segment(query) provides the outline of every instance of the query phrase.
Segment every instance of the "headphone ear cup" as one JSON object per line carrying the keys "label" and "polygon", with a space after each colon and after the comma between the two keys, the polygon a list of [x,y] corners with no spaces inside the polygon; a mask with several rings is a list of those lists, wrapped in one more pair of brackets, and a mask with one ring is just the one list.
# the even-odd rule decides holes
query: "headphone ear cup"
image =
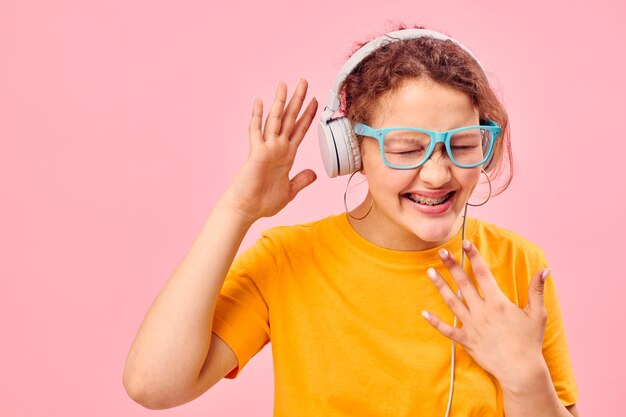
{"label": "headphone ear cup", "polygon": [[339,173],[339,158],[337,145],[329,124],[325,121],[320,121],[318,125],[318,136],[320,149],[323,163],[328,176],[332,178],[336,177]]}
{"label": "headphone ear cup", "polygon": [[343,137],[346,142],[346,147],[348,151],[349,170],[345,174],[351,174],[355,172],[360,170],[362,165],[359,144],[350,122],[347,117],[342,117],[336,120],[341,126],[343,130]]}
{"label": "headphone ear cup", "polygon": [[356,137],[352,131],[351,124],[345,116],[340,118],[332,119],[327,122],[321,121],[318,126],[318,132],[320,148],[325,169],[329,177],[333,177],[350,174],[361,169],[361,158],[358,144]]}

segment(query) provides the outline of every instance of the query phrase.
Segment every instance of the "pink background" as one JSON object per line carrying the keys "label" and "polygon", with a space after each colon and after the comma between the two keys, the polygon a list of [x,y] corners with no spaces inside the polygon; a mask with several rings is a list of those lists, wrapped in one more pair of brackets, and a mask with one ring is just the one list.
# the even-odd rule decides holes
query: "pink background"
{"label": "pink background", "polygon": [[[475,51],[510,112],[517,172],[509,191],[468,214],[513,230],[539,244],[549,257],[559,293],[580,394],[579,408],[583,417],[619,415],[618,400],[623,387],[625,338],[621,325],[624,285],[622,262],[626,228],[621,205],[625,200],[626,144],[623,126],[626,64],[623,2],[609,1],[405,1],[277,2],[139,1],[1,0],[0,11],[0,323],[2,342],[0,349],[0,414],[7,416],[127,416],[154,415],[128,398],[122,384],[122,368],[131,342],[148,307],[187,250],[218,199],[247,155],[247,129],[253,95],[270,102],[279,79],[287,82],[291,92],[300,75],[309,80],[311,93],[324,105],[327,92],[352,45],[388,29],[390,22],[418,23],[448,33]],[[268,346],[249,363],[237,381],[223,381],[194,402],[158,414],[177,416],[271,416],[273,398],[271,352]],[[341,211],[345,178],[331,180],[325,177],[313,128],[304,141],[293,169],[314,168],[320,179],[275,218],[262,220],[250,230],[245,246],[268,226],[308,221]]]}

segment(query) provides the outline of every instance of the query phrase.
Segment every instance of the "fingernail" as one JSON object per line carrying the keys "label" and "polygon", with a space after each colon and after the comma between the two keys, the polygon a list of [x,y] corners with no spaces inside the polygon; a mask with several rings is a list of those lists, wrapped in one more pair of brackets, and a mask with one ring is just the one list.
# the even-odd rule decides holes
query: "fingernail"
{"label": "fingernail", "polygon": [[443,248],[439,250],[439,254],[442,259],[446,259],[447,258],[449,254],[447,250]]}
{"label": "fingernail", "polygon": [[431,267],[427,269],[427,273],[431,280],[434,281],[436,280],[437,276],[437,274],[435,269]]}
{"label": "fingernail", "polygon": [[424,310],[421,314],[422,314],[422,315],[425,319],[430,320],[431,316],[428,312]]}
{"label": "fingernail", "polygon": [[542,274],[542,282],[545,282],[548,276],[551,272],[551,270],[552,269],[548,268],[544,270]]}
{"label": "fingernail", "polygon": [[469,250],[470,246],[471,248],[471,243],[467,240],[463,240],[462,243],[462,245],[465,250]]}

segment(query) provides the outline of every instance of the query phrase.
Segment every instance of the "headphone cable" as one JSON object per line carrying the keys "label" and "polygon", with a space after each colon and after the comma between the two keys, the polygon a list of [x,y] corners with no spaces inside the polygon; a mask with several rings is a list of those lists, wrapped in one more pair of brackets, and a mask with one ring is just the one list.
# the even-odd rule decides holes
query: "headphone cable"
{"label": "headphone cable", "polygon": [[[451,354],[451,364],[450,383],[450,387],[447,407],[445,417],[449,417],[453,394],[454,383],[455,369],[455,341],[452,341]],[[465,238],[465,226],[466,222],[467,208],[468,204],[465,204],[464,212],[463,216],[462,235],[462,240],[466,239]],[[461,253],[462,257],[461,266],[463,271],[465,271],[464,265],[465,257],[463,248],[461,248]],[[461,291],[459,288],[457,291],[457,296],[460,300],[462,297]],[[457,319],[456,314],[454,317],[453,325],[456,329]]]}

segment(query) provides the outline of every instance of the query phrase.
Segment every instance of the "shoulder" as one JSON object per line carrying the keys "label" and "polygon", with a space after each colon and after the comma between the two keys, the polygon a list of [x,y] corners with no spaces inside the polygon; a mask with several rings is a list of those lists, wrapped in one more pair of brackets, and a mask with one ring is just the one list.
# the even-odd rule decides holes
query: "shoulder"
{"label": "shoulder", "polygon": [[518,233],[509,229],[475,218],[476,226],[470,238],[481,252],[486,251],[499,258],[504,257],[513,258],[523,262],[540,263],[545,263],[545,256],[544,252],[537,244]]}
{"label": "shoulder", "polygon": [[[488,265],[502,292],[515,304],[521,307],[526,306],[528,302],[528,290],[532,277],[539,271],[550,265],[543,251],[538,245],[527,238],[509,229],[486,222],[478,220],[474,233],[470,236],[469,240],[476,245],[484,262]],[[546,286],[546,300],[551,299],[551,280]]]}
{"label": "shoulder", "polygon": [[318,240],[324,238],[337,232],[337,224],[339,215],[332,215],[318,220],[292,225],[285,225],[277,226],[267,229],[262,232],[262,237],[282,244],[296,243],[305,244],[313,239]]}
{"label": "shoulder", "polygon": [[479,242],[486,244],[494,244],[523,249],[531,251],[542,252],[542,250],[538,245],[527,238],[516,232],[511,230],[480,219],[474,219],[476,226],[472,236]]}
{"label": "shoulder", "polygon": [[277,258],[288,257],[290,258],[296,255],[309,256],[321,249],[336,246],[338,239],[342,238],[338,225],[340,225],[340,215],[332,215],[318,220],[291,225],[284,225],[276,226],[263,230],[260,237],[255,242],[252,247],[270,254]]}
{"label": "shoulder", "polygon": [[263,230],[255,242],[240,253],[237,257],[235,265],[250,266],[264,261],[264,265],[280,265],[282,259],[289,258],[300,255],[305,257],[312,255],[319,247],[329,247],[325,242],[334,240],[328,237],[329,234],[336,233],[334,225],[337,221],[339,215],[326,217],[322,219],[301,224],[276,226]]}

